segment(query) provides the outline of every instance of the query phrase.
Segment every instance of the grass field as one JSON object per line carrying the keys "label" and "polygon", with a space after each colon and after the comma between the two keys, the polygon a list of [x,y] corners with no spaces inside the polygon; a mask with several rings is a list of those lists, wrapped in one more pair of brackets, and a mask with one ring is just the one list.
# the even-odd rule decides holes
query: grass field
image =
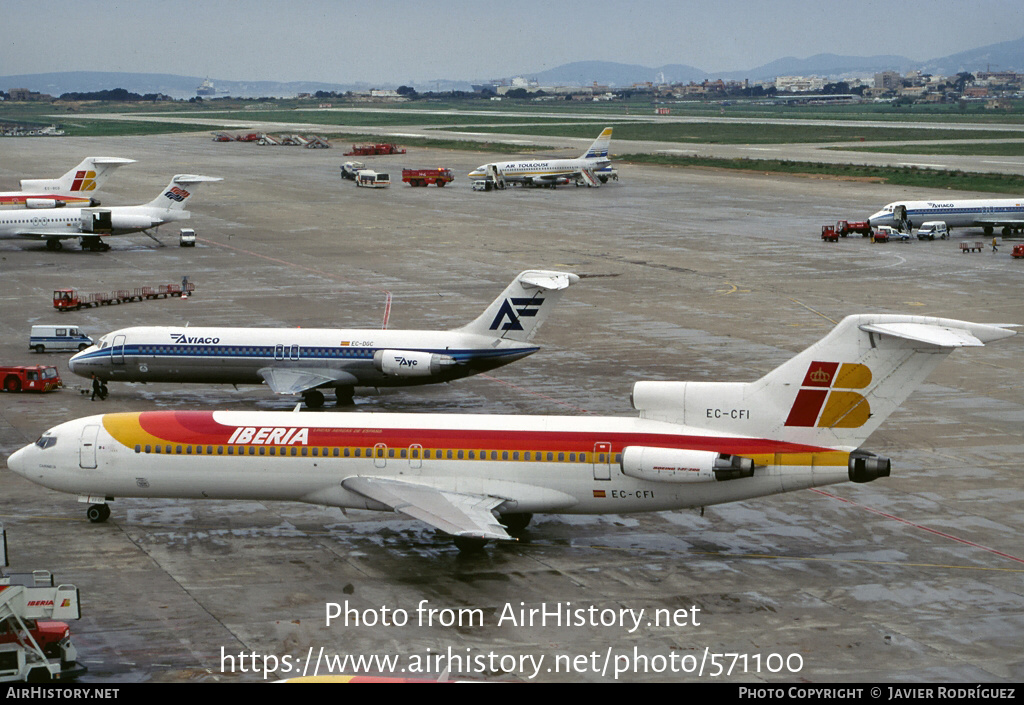
{"label": "grass field", "polygon": [[940,190],[951,190],[1017,194],[1024,192],[1024,175],[968,172],[910,167],[884,167],[803,162],[779,160],[739,159],[717,159],[713,158],[646,154],[623,154],[616,157],[616,161],[679,167],[695,167],[735,169],[761,173],[775,173],[795,175],[826,175],[831,177],[861,180],[868,179],[888,184],[929,188]]}
{"label": "grass field", "polygon": [[[618,123],[607,121],[608,125],[615,126],[614,139],[619,140],[636,140],[712,144],[779,144],[853,142],[861,141],[946,140],[970,138],[975,139],[1008,139],[1023,136],[1018,132],[988,130],[965,132],[957,130],[912,128],[856,127],[821,125],[806,125],[707,122],[703,123]],[[505,133],[584,138],[590,136],[597,137],[592,125],[536,125],[538,126],[502,128]],[[451,128],[457,131],[466,131],[466,128]]]}
{"label": "grass field", "polygon": [[1016,156],[1024,156],[1024,140],[1017,142],[997,142],[966,144],[940,144],[894,145],[890,147],[836,147],[830,149],[864,152],[902,154],[1001,156],[1011,157]]}

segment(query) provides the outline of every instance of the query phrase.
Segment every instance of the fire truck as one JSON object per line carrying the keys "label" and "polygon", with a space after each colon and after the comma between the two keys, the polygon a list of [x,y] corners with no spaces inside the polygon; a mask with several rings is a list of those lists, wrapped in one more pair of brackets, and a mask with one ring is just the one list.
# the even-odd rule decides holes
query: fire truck
{"label": "fire truck", "polygon": [[408,183],[414,187],[436,184],[439,188],[454,180],[453,170],[446,168],[434,168],[432,169],[403,169],[402,174],[402,181]]}
{"label": "fire truck", "polygon": [[[0,574],[0,682],[18,681],[43,682],[54,680],[67,681],[82,675],[88,669],[77,662],[77,651],[71,642],[69,626],[63,620],[80,618],[79,590],[73,585],[56,585],[50,571],[39,570],[28,573]],[[0,566],[7,566],[5,529],[0,524]]]}
{"label": "fire truck", "polygon": [[49,392],[63,385],[56,367],[47,365],[31,365],[29,366],[0,366],[0,380],[2,380],[2,390],[14,393],[26,391]]}

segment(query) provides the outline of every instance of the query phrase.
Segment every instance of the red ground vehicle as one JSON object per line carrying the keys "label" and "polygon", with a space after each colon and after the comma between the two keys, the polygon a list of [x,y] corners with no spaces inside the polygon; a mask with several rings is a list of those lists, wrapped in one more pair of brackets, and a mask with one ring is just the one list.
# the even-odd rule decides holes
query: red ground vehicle
{"label": "red ground vehicle", "polygon": [[0,378],[4,391],[13,392],[29,391],[48,392],[61,386],[62,382],[56,367],[45,365],[33,365],[31,366],[0,366]]}
{"label": "red ground vehicle", "polygon": [[376,143],[378,144],[360,145],[353,145],[353,150],[343,155],[345,156],[361,156],[376,155],[405,154],[406,150],[392,143]]}
{"label": "red ground vehicle", "polygon": [[858,233],[866,237],[872,235],[872,227],[868,221],[851,221],[841,220],[837,222],[835,229],[841,237],[845,237],[850,234]]}
{"label": "red ground vehicle", "polygon": [[451,169],[445,168],[434,168],[432,169],[403,169],[402,174],[402,180],[414,187],[435,184],[439,187],[445,186],[445,184],[454,180],[454,175]]}
{"label": "red ground vehicle", "polygon": [[1024,244],[1018,244],[1013,246],[1011,254],[1013,258],[1024,258]]}
{"label": "red ground vehicle", "polygon": [[872,235],[872,242],[877,243],[886,243],[890,242],[890,236],[888,232],[880,229]]}
{"label": "red ground vehicle", "polygon": [[824,225],[821,229],[821,239],[828,242],[838,242],[839,236],[834,226],[830,225]]}

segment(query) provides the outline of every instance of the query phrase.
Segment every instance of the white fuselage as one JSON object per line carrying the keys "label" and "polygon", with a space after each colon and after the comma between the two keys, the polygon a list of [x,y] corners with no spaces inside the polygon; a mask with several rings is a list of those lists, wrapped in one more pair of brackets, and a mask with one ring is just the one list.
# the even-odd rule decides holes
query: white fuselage
{"label": "white fuselage", "polygon": [[[119,235],[140,232],[167,222],[186,220],[191,216],[187,210],[173,210],[149,206],[124,206],[108,208],[17,209],[0,211],[0,240],[23,237],[37,239],[86,236]],[[92,230],[93,213],[109,213],[111,219],[110,228]]]}
{"label": "white fuselage", "polygon": [[[416,385],[457,379],[501,366],[538,351],[538,346],[497,337],[453,331],[354,329],[191,327],[150,326],[121,329],[102,336],[97,343],[72,357],[69,366],[74,373],[88,378],[94,373],[103,380],[138,382],[177,382],[240,384],[261,384],[265,380],[259,371],[269,368],[298,371],[307,370],[334,374],[336,383],[323,386],[351,387]],[[432,355],[455,360],[432,374],[426,368]],[[393,350],[400,359],[387,359],[388,369],[382,369],[378,353]]]}
{"label": "white fuselage", "polygon": [[[608,158],[590,159],[578,158],[574,159],[541,159],[498,162],[493,165],[506,181],[518,181],[530,183],[550,183],[560,179],[570,180],[584,170],[596,171],[609,166],[611,162]],[[484,178],[487,174],[486,164],[469,173],[470,178]]]}
{"label": "white fuselage", "polygon": [[906,218],[911,222],[913,227],[920,227],[922,223],[930,221],[943,221],[950,227],[996,227],[1008,225],[1012,227],[1024,227],[1024,199],[974,199],[970,200],[899,201],[888,204],[868,219],[872,227],[887,226],[896,227],[900,225],[896,213],[900,206],[906,208]]}
{"label": "white fuselage", "polygon": [[[500,513],[626,513],[711,505],[849,480],[848,452],[748,437],[721,435],[664,422],[624,417],[561,417],[488,415],[193,411],[107,414],[74,420],[55,427],[8,459],[9,468],[37,484],[85,498],[127,497],[289,500],[330,506],[378,510],[387,508],[343,487],[341,481],[355,477],[391,478],[444,491],[502,498]],[[752,476],[726,481],[651,481],[628,476],[622,470],[623,450],[636,446],[730,453],[753,458],[757,465]]]}

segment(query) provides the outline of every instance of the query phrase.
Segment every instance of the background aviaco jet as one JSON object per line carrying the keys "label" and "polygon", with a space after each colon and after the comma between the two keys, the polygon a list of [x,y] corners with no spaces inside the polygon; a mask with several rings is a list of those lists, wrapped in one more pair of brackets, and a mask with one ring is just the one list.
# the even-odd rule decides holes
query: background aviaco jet
{"label": "background aviaco jet", "polygon": [[890,203],[869,218],[871,227],[888,226],[907,232],[929,221],[944,221],[948,227],[982,227],[986,235],[992,235],[995,227],[1001,227],[1003,236],[1009,236],[1012,232],[1024,230],[1024,197],[1016,199],[992,199],[913,201],[901,201]]}
{"label": "background aviaco jet", "polygon": [[580,278],[574,274],[554,271],[530,270],[522,272],[474,322],[453,331],[321,329],[291,328],[132,327],[108,333],[68,362],[73,373],[86,377],[96,374],[106,381],[266,384],[277,394],[302,394],[306,405],[315,409],[324,403],[322,388],[335,388],[339,404],[352,403],[353,388],[407,386],[450,381],[496,368],[535,353],[539,348],[528,343],[567,288]]}
{"label": "background aviaco jet", "polygon": [[502,179],[506,182],[552,187],[570,182],[585,183],[589,186],[597,186],[608,179],[606,175],[598,172],[610,168],[609,147],[613,128],[609,127],[604,129],[588,150],[579,159],[541,159],[499,162],[482,165],[469,174],[470,179],[483,179],[489,176],[498,181]]}
{"label": "background aviaco jet", "polygon": [[200,183],[222,181],[220,178],[182,174],[174,176],[166,188],[152,201],[145,205],[102,208],[68,208],[37,210],[0,210],[0,239],[14,238],[44,240],[48,249],[61,250],[63,239],[79,238],[83,249],[98,251],[110,250],[110,246],[101,239],[113,235],[120,235],[147,230],[167,222],[186,220],[191,214],[183,208]]}
{"label": "background aviaco jet", "polygon": [[57,179],[20,180],[21,191],[13,192],[0,192],[0,209],[44,209],[71,206],[97,206],[101,203],[92,197],[92,193],[99,189],[116,168],[136,161],[131,159],[108,157],[87,157],[76,167]]}
{"label": "background aviaco jet", "polygon": [[712,505],[847,481],[867,482],[890,474],[890,460],[862,450],[861,445],[955,347],[977,346],[1015,334],[1006,326],[900,315],[858,315],[845,318],[822,340],[753,383],[637,382],[631,396],[640,417],[552,416],[211,411],[161,411],[93,416],[60,424],[8,458],[8,468],[34,482],[91,503],[87,515],[94,523],[106,520],[112,497],[290,500],[329,506],[400,512],[453,535],[460,548],[478,548],[487,540],[509,540],[536,513],[604,514],[667,510]]}

